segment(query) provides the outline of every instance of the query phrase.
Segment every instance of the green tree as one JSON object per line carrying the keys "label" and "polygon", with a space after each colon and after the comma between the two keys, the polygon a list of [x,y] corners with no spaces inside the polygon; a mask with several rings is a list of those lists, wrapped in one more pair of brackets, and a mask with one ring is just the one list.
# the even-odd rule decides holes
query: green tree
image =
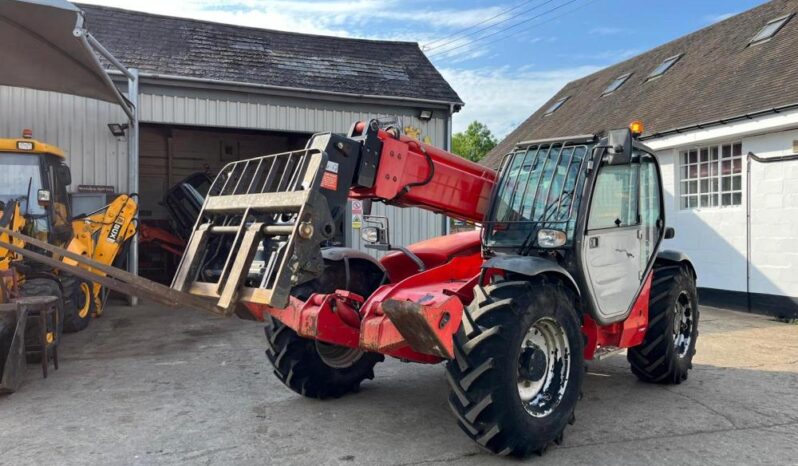
{"label": "green tree", "polygon": [[492,149],[496,146],[498,141],[486,125],[478,121],[472,121],[465,131],[456,133],[452,137],[452,149],[454,153],[475,162],[479,161]]}

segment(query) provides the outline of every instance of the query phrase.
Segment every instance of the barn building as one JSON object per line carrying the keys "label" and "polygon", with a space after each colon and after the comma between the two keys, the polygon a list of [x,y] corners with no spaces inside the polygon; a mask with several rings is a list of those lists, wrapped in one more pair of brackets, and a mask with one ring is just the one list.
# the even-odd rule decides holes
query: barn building
{"label": "barn building", "polygon": [[[161,202],[166,190],[194,172],[206,172],[212,176],[228,161],[303,148],[309,136],[316,132],[346,133],[355,121],[376,118],[397,124],[405,133],[445,149],[450,145],[452,116],[464,103],[421,51],[417,43],[351,39],[250,28],[88,5],[78,5],[84,12],[87,28],[124,66],[140,70],[139,116],[141,124],[140,147],[140,216],[143,221],[162,222],[168,219]],[[0,135],[14,136],[31,127],[36,138],[64,148],[72,171],[72,190],[108,190],[120,193],[128,191],[127,136],[122,125],[128,119],[116,104],[75,96],[0,85]],[[394,209],[375,205],[374,213],[389,216],[393,243],[402,245],[441,234],[446,226],[443,217],[415,209]],[[347,243],[361,248],[359,233],[348,228]],[[124,91],[126,81],[120,73],[118,83]]]}

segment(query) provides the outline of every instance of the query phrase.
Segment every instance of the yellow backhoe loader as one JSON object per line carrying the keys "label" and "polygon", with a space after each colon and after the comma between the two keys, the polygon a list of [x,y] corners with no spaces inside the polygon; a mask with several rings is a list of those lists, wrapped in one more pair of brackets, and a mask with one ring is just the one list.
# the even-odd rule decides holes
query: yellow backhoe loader
{"label": "yellow backhoe loader", "polygon": [[[71,173],[66,163],[63,151],[54,146],[34,140],[30,131],[26,130],[21,139],[0,139],[0,229],[0,241],[11,248],[0,247],[0,304],[8,303],[17,298],[36,296],[57,296],[59,308],[46,339],[58,342],[61,332],[75,332],[85,329],[92,318],[101,315],[107,293],[106,289],[94,280],[65,272],[54,266],[26,258],[20,251],[36,251],[64,264],[76,266],[95,275],[102,276],[103,272],[58,253],[48,252],[13,234],[18,233],[89,259],[95,263],[109,265],[124,257],[125,244],[136,232],[135,217],[138,203],[129,195],[120,195],[109,205],[95,212],[72,218],[66,187],[71,183]],[[38,326],[32,321],[27,326],[15,312],[2,312],[0,316],[0,377],[14,338],[25,338],[28,344],[39,335]]]}

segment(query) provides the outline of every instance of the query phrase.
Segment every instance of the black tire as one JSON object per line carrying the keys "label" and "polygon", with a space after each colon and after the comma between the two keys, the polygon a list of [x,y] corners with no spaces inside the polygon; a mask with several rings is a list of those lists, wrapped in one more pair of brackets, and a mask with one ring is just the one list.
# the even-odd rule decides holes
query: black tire
{"label": "black tire", "polygon": [[[643,382],[666,384],[678,384],[687,379],[692,364],[698,332],[699,310],[695,279],[691,270],[685,266],[673,265],[666,265],[654,268],[649,309],[649,323],[647,332],[642,344],[628,350],[627,357],[633,373]],[[680,321],[677,328],[677,317]]]}
{"label": "black tire", "polygon": [[[476,287],[474,300],[464,315],[463,324],[455,337],[455,359],[447,363],[447,376],[451,390],[448,402],[463,431],[486,450],[496,454],[524,457],[534,453],[542,454],[551,443],[561,443],[565,427],[575,420],[574,410],[581,393],[584,371],[583,338],[573,292],[558,280],[538,277],[530,281],[508,281],[484,287]],[[563,359],[569,363],[566,369],[554,362],[552,372],[561,370],[568,378],[562,389],[562,375],[555,375],[550,385],[543,385],[543,404],[552,387],[560,387],[559,402],[545,406],[547,410],[532,414],[522,400],[519,384],[523,367],[519,364],[524,353],[520,347],[529,337],[528,331],[539,326],[541,322],[555,322],[568,346]]]}
{"label": "black tire", "polygon": [[61,277],[64,296],[64,322],[63,327],[65,333],[73,333],[81,331],[87,328],[96,310],[96,304],[94,300],[92,283],[71,275],[65,275]]}
{"label": "black tire", "polygon": [[[331,345],[300,337],[290,328],[273,318],[269,318],[269,324],[265,328],[267,343],[266,355],[273,366],[275,375],[290,389],[304,396],[317,399],[338,398],[348,393],[358,391],[363,380],[374,378],[373,368],[379,362],[385,360],[383,355]],[[326,262],[324,274],[319,278],[295,288],[292,294],[305,301],[312,293],[331,293],[338,289],[347,289],[346,268],[342,261]],[[351,261],[349,290],[367,298],[379,285],[381,272],[376,267],[359,262]]]}
{"label": "black tire", "polygon": [[[56,328],[55,339],[56,344],[60,344],[63,331],[64,311],[64,306],[63,293],[58,281],[52,278],[38,277],[27,279],[20,287],[20,293],[23,297],[42,296],[56,296],[57,311],[55,315],[56,322],[49,323]],[[40,346],[40,329],[38,319],[32,319],[28,318],[25,334],[25,342],[27,348],[36,347]],[[34,353],[27,357],[28,362],[36,363],[41,361],[41,355]]]}

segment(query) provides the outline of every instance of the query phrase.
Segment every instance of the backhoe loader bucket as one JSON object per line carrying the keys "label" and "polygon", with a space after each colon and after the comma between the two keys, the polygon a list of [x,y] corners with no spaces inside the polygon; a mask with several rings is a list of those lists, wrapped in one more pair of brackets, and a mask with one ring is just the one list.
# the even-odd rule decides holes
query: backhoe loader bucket
{"label": "backhoe loader bucket", "polygon": [[[0,304],[0,395],[16,392],[25,378],[26,360],[27,353],[32,348],[26,346],[25,338],[28,333],[28,326],[34,321],[32,325],[36,325],[37,315],[48,308],[52,309],[55,305],[56,296],[37,296],[21,298],[11,303]],[[48,358],[45,353],[41,355],[45,378],[47,375]],[[47,351],[36,346],[35,339],[33,351]],[[42,334],[41,346],[45,347],[44,335]]]}
{"label": "backhoe loader bucket", "polygon": [[[171,288],[215,300],[219,308],[232,313],[238,300],[281,308],[288,305],[291,288],[319,276],[323,268],[321,244],[334,238],[340,228],[336,224],[342,218],[349,188],[353,179],[357,157],[346,155],[359,153],[360,145],[356,140],[331,134],[313,136],[304,150],[265,156],[231,163],[224,167],[211,186]],[[334,151],[337,162],[329,161]]]}
{"label": "backhoe loader bucket", "polygon": [[27,324],[27,310],[20,307],[15,303],[0,304],[0,394],[12,393],[16,391],[22,383],[26,366],[25,339],[25,332]]}

